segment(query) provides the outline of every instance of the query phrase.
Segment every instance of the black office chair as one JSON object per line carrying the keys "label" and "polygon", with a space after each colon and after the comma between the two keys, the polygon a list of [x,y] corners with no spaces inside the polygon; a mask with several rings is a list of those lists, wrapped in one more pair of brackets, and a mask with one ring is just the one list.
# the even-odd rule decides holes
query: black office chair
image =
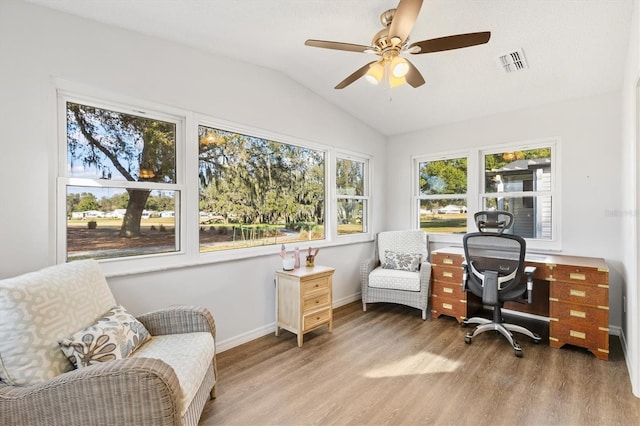
{"label": "black office chair", "polygon": [[[522,299],[526,295],[530,304],[533,281],[532,275],[536,268],[525,266],[526,241],[521,237],[504,233],[513,223],[514,218],[511,213],[500,211],[482,211],[474,215],[479,232],[466,234],[463,238],[465,257],[463,283],[463,288],[482,298],[483,305],[493,306],[493,320],[477,317],[466,319],[461,325],[479,324],[473,331],[466,334],[465,341],[468,345],[476,335],[492,330],[499,332],[509,341],[518,357],[522,356],[522,349],[511,332],[517,332],[530,337],[536,344],[542,340],[540,336],[519,325],[504,323],[502,319],[502,308],[505,301]],[[527,277],[526,283],[521,280],[524,273]]]}

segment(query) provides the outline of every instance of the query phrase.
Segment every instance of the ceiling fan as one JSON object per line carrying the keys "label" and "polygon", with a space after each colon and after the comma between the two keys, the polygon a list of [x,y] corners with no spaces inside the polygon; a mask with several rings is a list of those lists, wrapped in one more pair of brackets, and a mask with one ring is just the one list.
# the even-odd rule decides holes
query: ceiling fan
{"label": "ceiling fan", "polygon": [[334,89],[343,89],[364,75],[370,83],[377,84],[384,79],[389,82],[390,87],[396,87],[406,82],[415,88],[423,85],[425,81],[422,75],[414,65],[402,56],[403,53],[420,54],[450,50],[483,44],[489,42],[491,32],[478,32],[454,35],[425,40],[409,44],[409,35],[419,14],[423,0],[400,0],[396,9],[387,10],[381,14],[380,20],[384,28],[375,35],[370,46],[339,42],[309,39],[304,44],[308,46],[345,51],[377,54],[381,59],[371,62],[358,69],[337,85]]}

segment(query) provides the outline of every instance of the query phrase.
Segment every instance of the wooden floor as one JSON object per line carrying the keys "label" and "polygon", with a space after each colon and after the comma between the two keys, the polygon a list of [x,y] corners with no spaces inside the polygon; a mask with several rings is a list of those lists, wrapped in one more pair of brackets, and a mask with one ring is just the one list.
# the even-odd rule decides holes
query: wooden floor
{"label": "wooden floor", "polygon": [[577,348],[552,349],[544,342],[536,345],[522,335],[518,340],[523,347],[524,358],[517,358],[504,338],[494,333],[486,333],[475,338],[471,346],[464,343],[465,331],[454,320],[446,317],[421,321],[419,310],[391,304],[371,304],[364,313],[358,301],[334,310],[334,330],[330,335],[326,327],[305,335],[304,347],[298,349],[294,334],[283,331],[279,337],[269,335],[219,354],[218,359],[219,378],[217,399],[207,402],[200,425],[640,425],[640,399],[633,396],[627,370],[618,337],[612,336],[609,362],[598,360],[588,352]]}

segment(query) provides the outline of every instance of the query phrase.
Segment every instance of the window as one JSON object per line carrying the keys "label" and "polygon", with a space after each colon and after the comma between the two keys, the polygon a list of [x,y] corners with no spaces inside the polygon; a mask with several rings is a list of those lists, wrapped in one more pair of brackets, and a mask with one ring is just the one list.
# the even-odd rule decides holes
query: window
{"label": "window", "polygon": [[60,262],[86,258],[100,259],[172,252],[180,251],[180,234],[176,219],[180,211],[180,189],[177,176],[176,148],[182,124],[178,118],[75,100],[60,94],[59,101],[64,139],[62,159],[67,163],[61,168],[60,189],[67,203],[60,203],[64,210],[63,241],[58,241],[65,249],[59,251]]}
{"label": "window", "polygon": [[526,238],[542,240],[553,240],[553,196],[554,177],[552,160],[554,149],[553,145],[547,145],[530,149],[515,149],[502,152],[484,152],[482,156],[483,160],[483,184],[484,191],[480,194],[482,207],[486,210],[496,209],[511,212],[514,216],[514,224],[510,232]]}
{"label": "window", "polygon": [[325,239],[325,152],[219,129],[199,124],[198,130],[199,144],[199,183],[200,252],[205,252]]}
{"label": "window", "polygon": [[417,175],[416,215],[419,228],[430,233],[459,234],[467,232],[467,157],[457,157],[442,159],[416,159]]}
{"label": "window", "polygon": [[369,201],[367,180],[368,160],[343,157],[338,156],[336,160],[337,230],[338,236],[362,233],[366,233],[368,229],[368,203]]}

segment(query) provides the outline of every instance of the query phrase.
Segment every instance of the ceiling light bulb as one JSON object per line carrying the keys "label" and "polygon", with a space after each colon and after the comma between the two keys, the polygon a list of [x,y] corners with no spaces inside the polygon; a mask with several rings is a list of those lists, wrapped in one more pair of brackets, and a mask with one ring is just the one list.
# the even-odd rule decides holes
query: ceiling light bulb
{"label": "ceiling light bulb", "polygon": [[384,69],[380,62],[375,62],[377,63],[372,64],[369,69],[365,75],[365,79],[370,83],[376,85],[382,80]]}
{"label": "ceiling light bulb", "polygon": [[397,78],[404,77],[408,73],[409,69],[409,65],[407,61],[403,58],[397,55],[393,60],[391,65],[392,71],[393,76]]}

